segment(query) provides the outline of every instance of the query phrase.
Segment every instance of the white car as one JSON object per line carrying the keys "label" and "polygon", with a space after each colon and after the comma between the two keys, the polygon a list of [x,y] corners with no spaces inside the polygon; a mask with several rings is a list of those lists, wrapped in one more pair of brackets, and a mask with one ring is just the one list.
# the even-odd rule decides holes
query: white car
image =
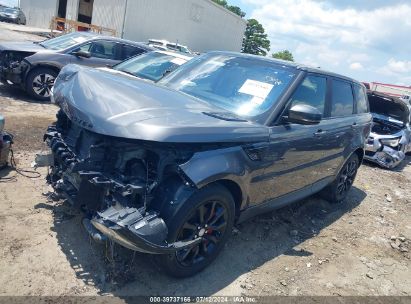
{"label": "white car", "polygon": [[169,41],[166,40],[150,39],[148,41],[149,46],[156,48],[160,50],[168,50],[189,54],[194,54],[188,47],[177,43],[173,43]]}

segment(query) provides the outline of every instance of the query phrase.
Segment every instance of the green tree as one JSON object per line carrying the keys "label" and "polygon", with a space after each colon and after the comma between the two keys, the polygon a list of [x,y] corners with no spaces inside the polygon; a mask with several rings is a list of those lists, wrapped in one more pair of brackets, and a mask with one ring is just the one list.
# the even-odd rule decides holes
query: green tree
{"label": "green tree", "polygon": [[228,7],[227,5],[227,9],[234,13],[243,18],[247,15],[246,14],[245,12],[241,10],[241,8],[237,6],[233,6],[229,5]]}
{"label": "green tree", "polygon": [[294,61],[293,55],[290,51],[286,50],[282,51],[280,51],[272,54],[272,57],[278,59],[280,59],[288,61]]}
{"label": "green tree", "polygon": [[241,8],[237,6],[233,6],[229,5],[228,4],[226,0],[211,0],[214,2],[219,5],[220,5],[234,13],[243,18],[246,14],[245,12],[241,10]]}
{"label": "green tree", "polygon": [[226,6],[228,5],[226,0],[211,0],[214,2],[217,4],[218,4],[224,7],[228,7]]}
{"label": "green tree", "polygon": [[263,27],[257,20],[253,19],[249,19],[247,25],[243,41],[242,52],[250,54],[266,56],[268,51],[270,50],[270,42],[265,31]]}

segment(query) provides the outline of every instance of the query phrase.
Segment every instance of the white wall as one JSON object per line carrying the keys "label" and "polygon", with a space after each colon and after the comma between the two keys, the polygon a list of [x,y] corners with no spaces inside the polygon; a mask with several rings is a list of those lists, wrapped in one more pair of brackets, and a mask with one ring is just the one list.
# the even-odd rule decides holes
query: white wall
{"label": "white wall", "polygon": [[[126,0],[94,0],[94,5],[92,19],[92,25],[102,26],[107,28],[116,30],[118,38],[122,35],[123,22],[125,14],[126,4]],[[137,0],[130,0],[135,1]]]}
{"label": "white wall", "polygon": [[209,0],[180,0],[176,1],[164,0],[128,0],[124,34],[124,38],[139,41],[146,41],[150,38],[165,39],[183,44],[196,51],[202,52],[212,50],[217,50],[240,51],[244,32],[246,27],[246,21]]}
{"label": "white wall", "polygon": [[52,18],[57,15],[57,10],[58,0],[20,0],[20,6],[26,16],[27,21],[27,25],[42,28],[49,29]]}
{"label": "white wall", "polygon": [[67,3],[66,19],[73,20],[77,21],[78,17],[79,0],[68,0]]}

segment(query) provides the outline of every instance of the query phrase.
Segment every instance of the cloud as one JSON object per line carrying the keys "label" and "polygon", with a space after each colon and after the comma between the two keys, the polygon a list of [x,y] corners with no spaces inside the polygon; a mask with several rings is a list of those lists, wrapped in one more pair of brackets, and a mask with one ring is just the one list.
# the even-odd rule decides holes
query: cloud
{"label": "cloud", "polygon": [[411,61],[402,61],[398,60],[398,61],[393,58],[392,58],[390,59],[389,59],[387,64],[386,66],[387,70],[388,70],[394,73],[411,73]]}
{"label": "cloud", "polygon": [[362,70],[364,68],[362,64],[358,62],[354,62],[350,64],[349,68],[353,70]]}
{"label": "cloud", "polygon": [[[407,58],[411,52],[411,40],[409,36],[411,29],[411,2],[404,0],[395,0],[387,1],[379,0],[349,1],[329,0],[242,0],[243,2],[256,7],[248,17],[258,19],[266,30],[270,39],[272,52],[287,49],[293,53],[296,61],[321,67],[359,79],[371,81],[399,81],[409,75],[402,75],[400,80],[393,71],[402,69],[401,64],[387,63],[389,58]],[[381,68],[386,62],[388,66],[385,70],[390,72],[381,73]],[[373,78],[382,76],[379,80]],[[375,74],[378,69],[380,74]]]}

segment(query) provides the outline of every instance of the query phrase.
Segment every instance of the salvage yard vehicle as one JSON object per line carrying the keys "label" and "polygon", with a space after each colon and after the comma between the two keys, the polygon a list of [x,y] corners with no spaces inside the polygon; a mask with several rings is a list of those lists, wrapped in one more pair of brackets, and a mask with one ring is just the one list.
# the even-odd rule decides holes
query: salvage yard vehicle
{"label": "salvage yard vehicle", "polygon": [[33,97],[39,100],[49,100],[51,91],[56,77],[63,66],[72,63],[95,67],[111,66],[131,57],[150,51],[155,50],[147,45],[112,37],[108,37],[86,32],[76,32],[38,43],[36,42],[5,42],[0,44],[0,82],[6,84],[19,85],[24,89]]}
{"label": "salvage yard vehicle", "polygon": [[25,15],[21,9],[20,8],[16,8],[4,7],[5,8],[0,8],[0,21],[10,22],[13,23],[25,25],[26,23],[26,19]]}
{"label": "salvage yard vehicle", "polygon": [[113,73],[123,73],[149,81],[156,82],[160,80],[165,76],[173,71],[193,58],[193,57],[174,52],[158,51],[153,51],[127,60],[111,68],[99,68],[102,70]]}
{"label": "salvage yard vehicle", "polygon": [[373,123],[372,130],[366,144],[365,159],[375,163],[385,168],[391,169],[397,167],[405,158],[406,153],[411,151],[410,107],[406,101],[383,93],[372,91],[367,91],[371,111],[373,118]]}
{"label": "salvage yard vehicle", "polygon": [[349,78],[320,70],[263,57],[227,52],[211,52],[190,60],[157,84],[128,77],[119,77],[99,70],[73,65],[65,67],[57,78],[53,94],[55,102],[60,108],[56,124],[49,127],[44,138],[52,153],[36,158],[53,160],[42,164],[51,166],[47,179],[58,195],[85,212],[87,218],[83,222],[95,240],[101,240],[107,237],[121,245],[132,250],[156,255],[156,260],[165,272],[176,277],[186,277],[196,274],[210,264],[223,248],[229,237],[234,224],[302,199],[320,191],[330,202],[344,202],[353,183],[364,154],[364,145],[372,126],[364,85]]}

